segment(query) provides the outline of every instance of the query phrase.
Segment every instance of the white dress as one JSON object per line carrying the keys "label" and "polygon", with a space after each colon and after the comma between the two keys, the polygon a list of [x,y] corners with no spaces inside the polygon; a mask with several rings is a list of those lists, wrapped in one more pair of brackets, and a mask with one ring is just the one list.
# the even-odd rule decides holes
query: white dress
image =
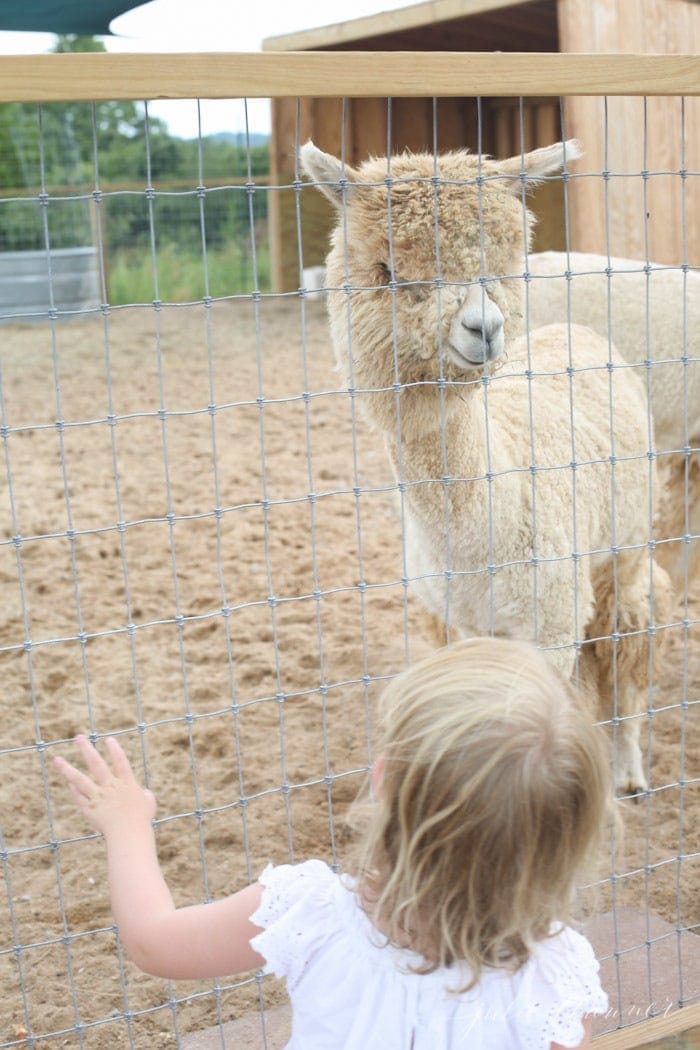
{"label": "white dress", "polygon": [[598,965],[588,940],[565,926],[557,935],[541,942],[535,955],[514,975],[500,970],[486,970],[477,986],[463,995],[450,994],[449,987],[465,983],[465,969],[453,967],[425,975],[412,974],[406,967],[420,958],[412,952],[387,946],[359,905],[350,877],[337,875],[322,861],[313,860],[297,865],[268,866],[259,878],[264,888],[260,906],[250,920],[264,930],[250,941],[266,961],[265,971],[285,978],[292,1006],[293,1035],[285,1050],[548,1050],[552,1042],[575,1048],[584,1037],[582,1018],[585,1013],[605,1013],[608,1001],[598,978]]}

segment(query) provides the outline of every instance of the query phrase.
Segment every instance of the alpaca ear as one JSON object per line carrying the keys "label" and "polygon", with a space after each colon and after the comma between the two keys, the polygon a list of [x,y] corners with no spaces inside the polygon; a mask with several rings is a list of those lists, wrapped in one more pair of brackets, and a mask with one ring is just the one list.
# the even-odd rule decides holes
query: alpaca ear
{"label": "alpaca ear", "polygon": [[354,172],[340,160],[335,157],[320,150],[310,139],[300,148],[299,157],[303,172],[330,201],[336,208],[340,209],[348,198],[352,190],[350,184],[354,177]]}
{"label": "alpaca ear", "polygon": [[517,155],[501,162],[496,162],[496,168],[498,172],[512,178],[511,189],[518,189],[524,177],[526,185],[537,185],[545,176],[561,171],[571,162],[582,156],[582,149],[578,140],[573,139],[563,142],[559,142],[549,146],[537,149],[523,155]]}

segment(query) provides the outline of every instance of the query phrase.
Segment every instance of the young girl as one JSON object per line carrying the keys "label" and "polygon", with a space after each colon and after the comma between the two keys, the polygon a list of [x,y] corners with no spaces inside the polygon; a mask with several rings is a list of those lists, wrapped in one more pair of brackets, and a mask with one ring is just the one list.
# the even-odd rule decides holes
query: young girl
{"label": "young girl", "polygon": [[551,1050],[589,1046],[589,1015],[607,1010],[592,949],[582,936],[563,924],[571,913],[575,883],[608,828],[612,799],[606,738],[539,652],[523,643],[476,638],[436,652],[393,679],[380,700],[379,753],[372,775],[375,796],[354,876],[336,874],[320,860],[265,868],[258,882],[218,902],[176,909],[159,868],[151,822],[157,809],[153,795],[139,786],[123,751],[114,738],[106,741],[109,765],[83,736],[76,742],[90,776],[60,758],[54,759],[84,815],[106,839],[112,908],[127,954],[144,971],[172,979],[217,977],[260,968],[286,978],[292,1005],[293,1034],[287,1050]]}

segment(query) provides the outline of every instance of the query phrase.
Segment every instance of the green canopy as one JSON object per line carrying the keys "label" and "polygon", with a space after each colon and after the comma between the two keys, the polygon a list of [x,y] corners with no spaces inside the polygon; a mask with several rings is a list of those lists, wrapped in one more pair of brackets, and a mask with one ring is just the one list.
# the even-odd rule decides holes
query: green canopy
{"label": "green canopy", "polygon": [[142,5],[146,0],[61,0],[0,0],[0,31],[28,31],[83,35],[110,35],[110,23],[118,16],[129,10]]}

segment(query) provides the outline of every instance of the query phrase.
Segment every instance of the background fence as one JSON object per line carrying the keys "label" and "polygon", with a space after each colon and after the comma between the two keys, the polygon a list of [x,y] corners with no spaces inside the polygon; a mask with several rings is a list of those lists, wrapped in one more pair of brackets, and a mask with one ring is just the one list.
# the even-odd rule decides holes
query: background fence
{"label": "background fence", "polygon": [[[249,1045],[231,1025],[257,1011],[260,1045],[277,1046],[265,1012],[284,1003],[283,989],[260,977],[173,985],[143,976],[122,956],[107,904],[102,844],[82,828],[49,765],[78,731],[118,735],[159,798],[158,850],[178,904],[206,899],[240,888],[268,863],[319,856],[341,865],[350,841],[344,818],[372,760],[371,707],[385,680],[434,645],[407,572],[399,489],[378,438],[356,417],[355,400],[334,371],[323,302],[305,293],[304,271],[320,261],[327,224],[294,158],[310,130],[324,148],[348,155],[347,120],[353,98],[372,99],[389,151],[404,145],[393,121],[397,99],[420,99],[430,150],[440,143],[443,98],[468,98],[477,142],[485,141],[495,98],[511,99],[511,153],[520,153],[528,99],[554,99],[558,126],[568,136],[567,98],[599,98],[603,146],[618,97],[637,99],[642,131],[641,162],[581,173],[580,183],[597,183],[603,230],[615,219],[605,187],[618,180],[634,187],[642,230],[669,220],[643,188],[673,184],[677,255],[660,270],[680,287],[671,350],[655,361],[656,272],[647,253],[635,268],[643,281],[641,374],[667,374],[684,406],[680,442],[657,448],[657,460],[675,464],[676,531],[660,537],[677,555],[674,611],[659,627],[669,638],[669,655],[649,694],[642,735],[651,786],[638,803],[622,802],[624,838],[614,843],[598,884],[580,889],[581,914],[601,956],[612,1011],[599,1023],[599,1045],[623,1047],[698,1022],[698,806],[697,733],[700,651],[694,555],[697,549],[698,359],[693,320],[698,184],[697,57],[363,53],[217,56],[61,55],[0,63],[0,101],[42,106],[34,115],[33,187],[29,201],[8,183],[0,201],[0,233],[8,249],[97,245],[101,296],[81,317],[55,301],[0,328],[0,420],[4,458],[0,560],[2,859],[5,893],[0,907],[1,1045],[194,1046],[192,1033],[211,1027],[206,1046]],[[100,102],[158,97],[268,97],[278,99],[270,173],[249,136],[234,156],[244,171],[206,171],[207,143],[196,139],[173,184],[165,164],[155,178],[147,132],[139,139],[144,183],[117,184],[101,170],[108,142],[96,116]],[[50,160],[46,107],[86,100],[92,153],[78,183],[67,185]],[[578,247],[566,234],[576,192],[576,166],[552,182],[547,227],[561,225],[565,253]],[[644,147],[643,129],[659,96],[672,114],[662,165]],[[603,322],[621,330],[616,297],[625,276],[603,243]],[[145,285],[125,296],[114,290],[120,253],[129,251],[127,270],[145,264]],[[558,272],[571,311],[582,277],[566,253]],[[200,285],[185,271],[194,257]]]}
{"label": "background fence", "polygon": [[[247,290],[251,284],[251,255],[256,250],[261,281],[265,286],[268,266],[266,194],[251,192],[252,178],[264,187],[269,168],[268,136],[244,133],[202,136],[194,119],[191,140],[172,137],[162,121],[150,115],[148,105],[118,102],[34,105],[19,102],[4,105],[0,122],[2,203],[0,218],[0,256],[9,267],[8,253],[42,251],[50,244],[51,252],[90,248],[97,252],[109,302],[114,305],[155,298],[154,277],[163,298],[176,301],[204,296],[204,271],[201,246],[204,239],[210,294]],[[8,298],[4,312],[14,314]]]}

